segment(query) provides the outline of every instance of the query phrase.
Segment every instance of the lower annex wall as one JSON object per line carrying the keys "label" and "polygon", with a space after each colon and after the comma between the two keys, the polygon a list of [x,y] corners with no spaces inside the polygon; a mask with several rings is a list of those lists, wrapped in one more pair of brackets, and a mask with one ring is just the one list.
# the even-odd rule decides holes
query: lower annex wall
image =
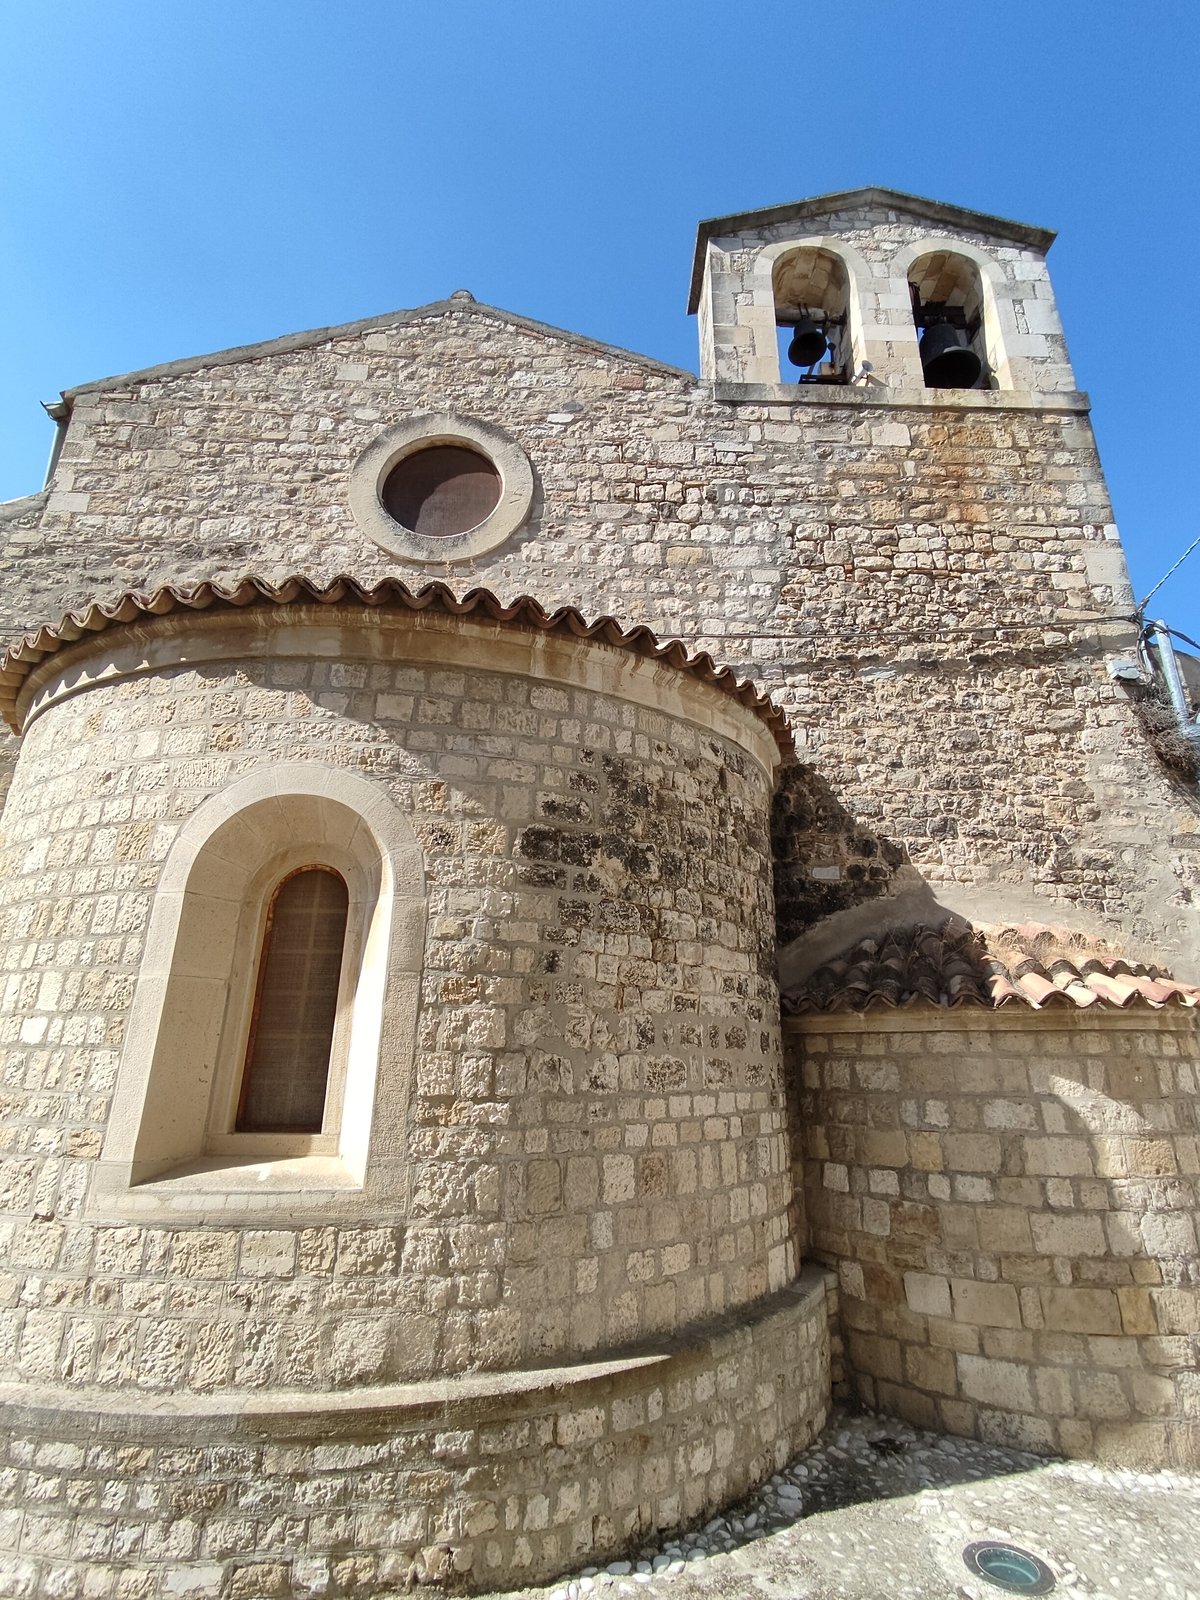
{"label": "lower annex wall", "polygon": [[1196,1111],[1200,1072],[1200,1032],[1193,1017],[1165,1014],[873,1012],[868,1016],[807,1016],[790,1023],[787,1043],[799,1106],[797,1157],[803,1168],[812,1254],[838,1270],[847,1371],[861,1401],[925,1425],[1039,1451],[1149,1465],[1200,1463],[1200,1260],[1197,1249],[1200,1155]]}

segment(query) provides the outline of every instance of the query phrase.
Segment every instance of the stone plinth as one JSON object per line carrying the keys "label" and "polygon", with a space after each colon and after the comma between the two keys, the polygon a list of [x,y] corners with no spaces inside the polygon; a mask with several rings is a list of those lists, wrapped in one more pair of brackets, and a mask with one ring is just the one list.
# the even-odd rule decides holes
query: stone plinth
{"label": "stone plinth", "polygon": [[613,1359],[536,1370],[340,1392],[115,1398],[107,1393],[4,1389],[6,1440],[1,1458],[25,1515],[0,1513],[0,1527],[17,1530],[0,1562],[5,1593],[37,1595],[113,1567],[139,1596],[393,1595],[416,1584],[475,1589],[542,1581],[569,1565],[614,1555],[655,1531],[705,1517],[767,1476],[813,1439],[823,1422],[829,1387],[825,1274],[807,1268],[797,1283],[745,1314]]}

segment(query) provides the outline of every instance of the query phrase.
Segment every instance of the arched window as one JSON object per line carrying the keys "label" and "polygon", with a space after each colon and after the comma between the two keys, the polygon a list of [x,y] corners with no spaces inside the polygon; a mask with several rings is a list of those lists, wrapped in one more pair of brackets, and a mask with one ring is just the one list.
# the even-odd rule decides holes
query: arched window
{"label": "arched window", "polygon": [[990,382],[984,297],[979,270],[969,258],[951,251],[937,250],[921,256],[910,265],[908,277],[914,320],[920,339],[920,355],[926,388],[956,389],[989,388]]}
{"label": "arched window", "polygon": [[360,1195],[375,1131],[387,1150],[397,1147],[414,1057],[426,908],[422,852],[408,820],[375,782],[315,763],[280,763],[253,771],[206,800],[181,828],[158,881],[114,1092],[112,1117],[88,1202],[97,1215],[146,1215],[164,1203],[155,1180],[170,1177],[171,1195],[220,1196],[216,1204],[267,1217],[300,1194]]}
{"label": "arched window", "polygon": [[276,888],[269,905],[260,954],[254,1004],[235,1125],[237,1133],[320,1133],[322,1129],[346,937],[349,897],[345,880],[331,868],[311,865],[290,873]]}
{"label": "arched window", "polygon": [[849,281],[844,262],[830,250],[806,245],[779,257],[773,265],[772,276],[776,323],[779,330],[781,379],[803,383],[848,384],[853,364],[848,327]]}

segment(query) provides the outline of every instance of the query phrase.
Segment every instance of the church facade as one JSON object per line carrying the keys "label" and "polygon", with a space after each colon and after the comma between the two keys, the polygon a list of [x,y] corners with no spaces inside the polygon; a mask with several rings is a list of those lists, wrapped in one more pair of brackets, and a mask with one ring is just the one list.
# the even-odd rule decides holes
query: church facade
{"label": "church facade", "polygon": [[43,492],[1,507],[4,753],[0,753],[0,1399],[5,1415],[0,1551],[15,1592],[136,1596],[385,1595],[419,1583],[469,1590],[539,1580],[708,1514],[774,1471],[818,1432],[834,1395],[954,1433],[1139,1466],[1200,1463],[1198,805],[1146,737],[1134,598],[1046,269],[1047,231],[874,188],[703,222],[692,272],[700,377],[452,295],[438,304],[108,379],[64,392],[55,465]]}

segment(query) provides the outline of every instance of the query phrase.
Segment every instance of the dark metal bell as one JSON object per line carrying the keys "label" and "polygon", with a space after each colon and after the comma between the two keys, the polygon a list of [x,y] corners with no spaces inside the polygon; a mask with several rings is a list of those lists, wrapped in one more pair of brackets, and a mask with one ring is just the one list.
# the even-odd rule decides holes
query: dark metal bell
{"label": "dark metal bell", "polygon": [[821,361],[828,351],[828,343],[824,334],[808,314],[802,314],[796,324],[787,352],[788,360],[796,367],[809,368]]}
{"label": "dark metal bell", "polygon": [[977,354],[970,347],[966,332],[947,323],[937,323],[925,328],[919,347],[926,386],[935,388],[968,389],[974,387],[982,372],[982,364]]}

